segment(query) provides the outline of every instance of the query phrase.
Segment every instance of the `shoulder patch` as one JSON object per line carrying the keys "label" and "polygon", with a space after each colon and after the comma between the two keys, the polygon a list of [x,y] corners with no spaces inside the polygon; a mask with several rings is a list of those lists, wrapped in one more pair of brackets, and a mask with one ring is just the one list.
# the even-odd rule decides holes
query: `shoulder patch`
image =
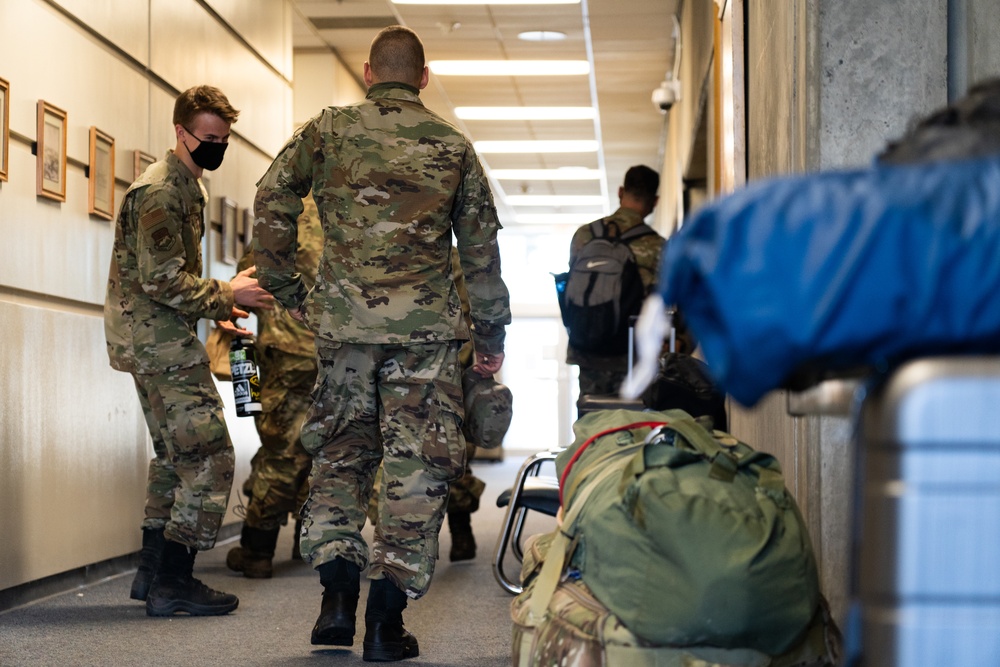
{"label": "shoulder patch", "polygon": [[166,211],[162,208],[158,208],[143,215],[140,219],[141,226],[147,229],[166,220],[167,216]]}
{"label": "shoulder patch", "polygon": [[154,249],[159,252],[167,252],[173,247],[175,239],[165,227],[159,227],[152,234],[152,240]]}

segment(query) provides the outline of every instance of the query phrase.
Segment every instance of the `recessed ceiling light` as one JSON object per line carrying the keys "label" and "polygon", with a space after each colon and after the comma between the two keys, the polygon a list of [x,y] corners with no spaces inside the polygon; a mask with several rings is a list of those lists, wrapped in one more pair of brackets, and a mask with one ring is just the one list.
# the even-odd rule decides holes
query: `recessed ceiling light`
{"label": "recessed ceiling light", "polygon": [[484,153],[561,153],[594,152],[598,151],[598,142],[594,140],[540,140],[534,141],[528,140],[520,141],[478,141],[473,143],[477,152]]}
{"label": "recessed ceiling light", "polygon": [[437,60],[428,62],[429,70],[440,76],[456,75],[461,76],[545,76],[586,75],[590,73],[590,63],[585,60]]}
{"label": "recessed ceiling light", "polygon": [[566,39],[567,35],[563,32],[558,31],[538,30],[533,31],[526,31],[518,34],[518,39],[525,41],[535,41],[539,42],[550,41],[560,41]]}
{"label": "recessed ceiling light", "polygon": [[596,217],[591,213],[553,213],[519,213],[514,215],[515,222],[520,224],[543,225],[582,225],[591,222]]}
{"label": "recessed ceiling light", "polygon": [[576,107],[572,106],[558,107],[524,107],[511,106],[507,107],[455,107],[456,116],[465,120],[593,120],[596,116],[596,110],[592,107]]}
{"label": "recessed ceiling light", "polygon": [[497,180],[541,180],[558,181],[581,180],[599,180],[601,173],[598,169],[578,168],[538,169],[490,169],[490,175]]}
{"label": "recessed ceiling light", "polygon": [[581,0],[391,0],[396,4],[425,5],[520,5],[535,4],[539,5],[550,4],[579,4]]}
{"label": "recessed ceiling light", "polygon": [[509,206],[536,206],[603,206],[607,200],[601,195],[508,195],[504,199]]}

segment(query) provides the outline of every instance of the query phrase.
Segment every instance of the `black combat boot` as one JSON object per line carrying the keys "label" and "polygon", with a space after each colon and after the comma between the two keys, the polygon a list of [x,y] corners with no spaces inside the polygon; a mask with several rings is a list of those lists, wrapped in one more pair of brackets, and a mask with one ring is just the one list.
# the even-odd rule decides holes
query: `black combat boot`
{"label": "black combat boot", "polygon": [[407,595],[388,579],[385,578],[371,581],[365,616],[366,631],[363,643],[363,660],[373,662],[397,661],[419,656],[419,649],[417,639],[403,627],[402,612],[407,606]]}
{"label": "black combat boot", "polygon": [[344,558],[339,557],[317,567],[324,590],[322,598],[321,611],[312,631],[311,644],[319,645],[352,646],[356,625],[356,609],[359,601],[360,585],[360,567]]}
{"label": "black combat boot", "polygon": [[237,608],[239,601],[235,595],[223,593],[212,589],[193,577],[193,568],[197,550],[170,540],[166,540],[159,569],[154,579],[146,601],[147,616],[170,616],[181,611],[196,616],[224,615]]}
{"label": "black combat boot", "polygon": [[462,561],[475,559],[476,554],[476,544],[471,525],[471,516],[470,512],[450,511],[447,514],[449,528],[452,542],[449,556],[451,561]]}
{"label": "black combat boot", "polygon": [[164,534],[164,528],[142,528],[142,546],[139,556],[138,569],[131,585],[130,598],[137,600],[146,600],[151,585],[159,566],[165,541]]}
{"label": "black combat boot", "polygon": [[280,526],[270,530],[253,528],[244,523],[241,533],[241,546],[235,547],[228,552],[226,562],[228,568],[234,571],[241,572],[248,578],[271,578],[273,574],[273,559]]}

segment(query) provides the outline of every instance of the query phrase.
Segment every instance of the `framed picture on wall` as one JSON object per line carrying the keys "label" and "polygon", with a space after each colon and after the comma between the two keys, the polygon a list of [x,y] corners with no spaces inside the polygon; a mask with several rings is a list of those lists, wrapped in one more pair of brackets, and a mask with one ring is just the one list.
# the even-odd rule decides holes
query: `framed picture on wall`
{"label": "framed picture on wall", "polygon": [[9,83],[6,79],[0,78],[0,181],[8,181],[9,133]]}
{"label": "framed picture on wall", "polygon": [[140,175],[151,165],[156,161],[154,156],[151,155],[140,150],[133,150],[133,181],[139,178]]}
{"label": "framed picture on wall", "polygon": [[92,215],[109,220],[113,219],[114,213],[114,199],[115,189],[114,168],[115,158],[114,154],[115,142],[111,136],[91,125],[89,140],[89,187],[88,212]]}
{"label": "framed picture on wall", "polygon": [[221,243],[222,255],[221,259],[225,264],[236,265],[238,260],[237,215],[237,205],[235,201],[226,197],[221,197],[221,216],[222,234]]}
{"label": "framed picture on wall", "polygon": [[66,146],[67,124],[67,112],[40,99],[37,104],[36,194],[62,202],[66,201],[66,174],[67,152]]}

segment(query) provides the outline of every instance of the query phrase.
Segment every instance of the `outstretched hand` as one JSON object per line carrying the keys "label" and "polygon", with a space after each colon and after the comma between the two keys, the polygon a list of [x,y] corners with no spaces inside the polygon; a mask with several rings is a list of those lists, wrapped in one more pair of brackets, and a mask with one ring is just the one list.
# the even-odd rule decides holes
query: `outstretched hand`
{"label": "outstretched hand", "polygon": [[234,306],[232,313],[232,320],[221,320],[216,322],[217,328],[236,337],[249,337],[253,335],[253,332],[247,329],[239,327],[234,321],[236,318],[247,317],[248,313],[239,309]]}
{"label": "outstretched hand", "polygon": [[268,310],[273,309],[275,300],[273,296],[258,284],[258,280],[252,277],[256,271],[256,266],[251,266],[237,274],[230,282],[236,303],[247,307]]}

